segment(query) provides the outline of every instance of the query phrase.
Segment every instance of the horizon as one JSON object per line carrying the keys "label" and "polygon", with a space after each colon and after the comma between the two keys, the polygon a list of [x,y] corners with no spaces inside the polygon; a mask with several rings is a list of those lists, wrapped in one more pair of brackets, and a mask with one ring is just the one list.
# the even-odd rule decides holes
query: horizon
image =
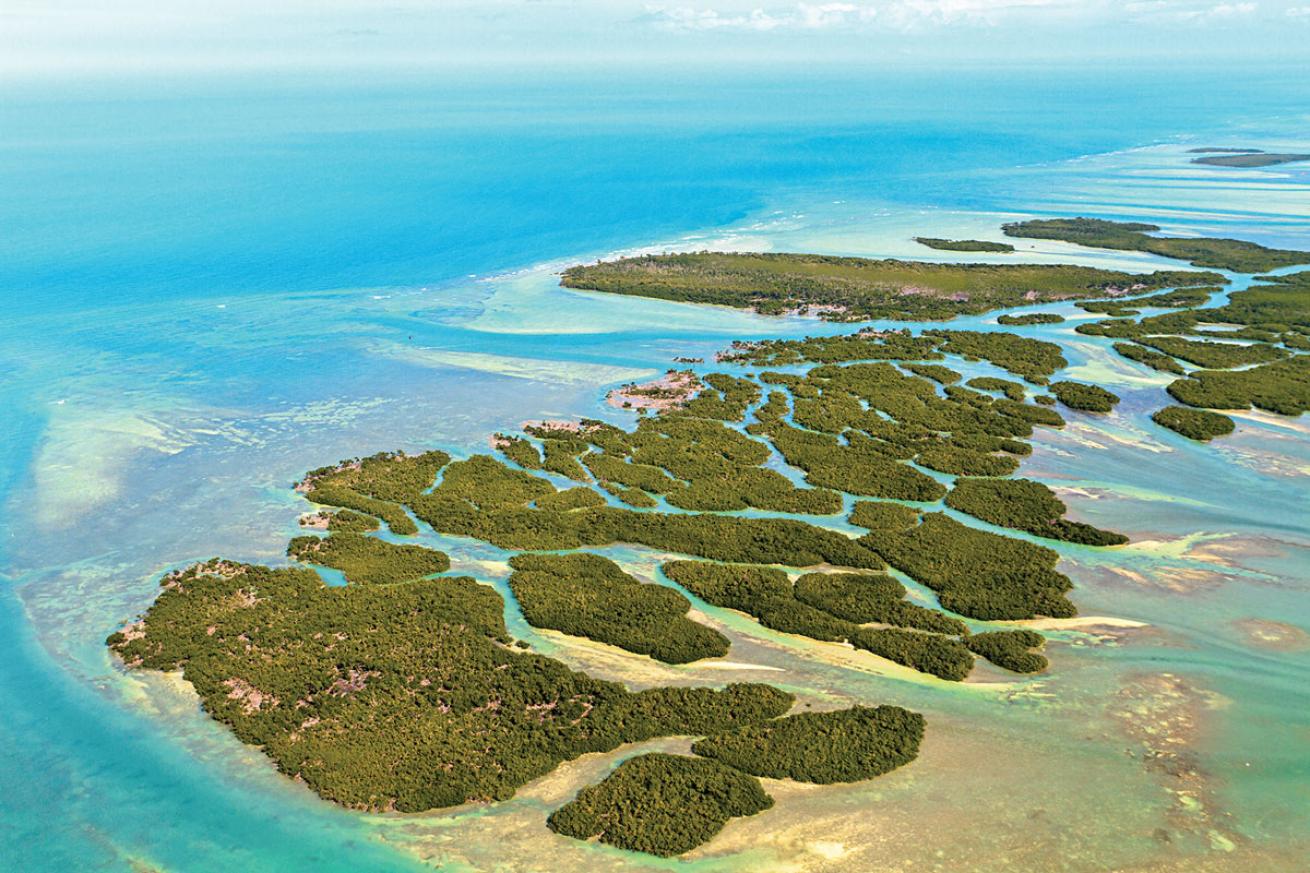
{"label": "horizon", "polygon": [[402,0],[381,8],[351,0],[325,5],[297,2],[269,5],[240,0],[213,7],[184,3],[161,15],[145,0],[129,0],[108,13],[77,0],[51,3],[17,0],[0,13],[0,79],[150,74],[381,70],[421,72],[439,69],[568,65],[574,67],[692,64],[702,67],[811,64],[873,68],[1079,66],[1116,62],[1147,68],[1187,62],[1274,66],[1310,57],[1310,5],[1296,2],[1209,2],[1141,0],[1090,3],[1073,0],[891,0],[887,2],[776,3],[733,0],[601,3],[596,0],[499,0],[434,4]]}

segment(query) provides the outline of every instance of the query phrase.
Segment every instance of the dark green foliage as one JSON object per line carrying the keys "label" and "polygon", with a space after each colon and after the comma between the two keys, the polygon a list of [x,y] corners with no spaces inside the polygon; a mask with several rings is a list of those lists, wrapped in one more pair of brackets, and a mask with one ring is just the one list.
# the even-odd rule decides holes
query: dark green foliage
{"label": "dark green foliage", "polygon": [[752,815],[771,807],[774,801],[764,791],[758,779],[713,760],[658,753],[651,753],[628,759],[600,783],[582,789],[574,800],[549,815],[548,826],[557,833],[583,840],[598,836],[600,841],[624,849],[666,857],[684,853],[712,839],[732,817]]}
{"label": "dark green foliage", "polygon": [[678,413],[690,416],[740,422],[745,416],[746,408],[760,398],[760,388],[751,381],[719,373],[703,376],[704,387],[695,398],[683,404]]}
{"label": "dark green foliage", "polygon": [[944,495],[946,489],[934,479],[906,465],[889,458],[872,444],[844,445],[838,439],[779,425],[772,432],[773,442],[788,464],[805,471],[807,481],[816,486],[840,490],[855,495],[918,501],[936,501]]}
{"label": "dark green foliage", "polygon": [[1154,412],[1151,419],[1158,424],[1193,440],[1206,441],[1233,433],[1235,426],[1233,420],[1228,416],[1213,412],[1185,407],[1171,406]]}
{"label": "dark green foliage", "polygon": [[1050,384],[1049,389],[1064,405],[1074,409],[1095,412],[1108,412],[1121,400],[1118,396],[1109,391],[1098,386],[1068,381],[1061,381]]}
{"label": "dark green foliage", "polygon": [[903,531],[873,530],[859,541],[884,557],[888,562],[938,593],[943,608],[980,620],[1012,620],[1038,616],[1067,617],[1076,614],[1073,605],[1063,596],[1072,586],[1067,578],[1053,569],[1060,556],[1052,550],[1023,541],[970,528],[940,513],[929,513],[917,527]]}
{"label": "dark green foliage", "polygon": [[323,797],[352,807],[413,812],[469,802],[508,799],[519,786],[552,770],[562,761],[662,735],[702,735],[781,715],[792,705],[790,695],[762,685],[736,685],[719,692],[703,688],[656,688],[633,694],[616,683],[596,680],[550,659],[511,648],[503,621],[504,600],[492,589],[465,577],[414,581],[408,584],[328,587],[309,569],[276,569],[214,560],[165,577],[162,590],[141,623],[107,641],[130,667],[183,671],[212,716],[228,725],[243,742],[262,747],[283,773],[298,777]]}
{"label": "dark green foliage", "polygon": [[[742,611],[758,619],[766,627],[830,642],[849,640],[854,643],[861,623],[873,621],[946,633],[967,633],[963,623],[941,613],[903,601],[904,587],[889,577],[848,574],[806,574],[794,587],[784,571],[767,567],[744,565],[727,565],[690,561],[673,561],[661,567],[666,576],[712,605]],[[936,664],[945,643],[914,641],[902,646],[873,652],[919,670],[918,663]],[[939,656],[922,655],[922,661],[912,660],[929,649]]]}
{"label": "dark green foliage", "polygon": [[658,505],[657,501],[643,491],[613,482],[606,482],[601,484],[605,490],[626,504],[635,508],[652,508]]}
{"label": "dark green foliage", "polygon": [[937,238],[915,237],[915,241],[929,248],[948,251],[1005,253],[1010,253],[1014,251],[1014,247],[1010,244],[978,240],[953,240]]}
{"label": "dark green foliage", "polygon": [[1214,369],[1225,369],[1275,361],[1287,356],[1287,351],[1276,346],[1261,344],[1244,345],[1231,343],[1196,340],[1167,336],[1151,336],[1138,339],[1139,343],[1149,346],[1169,355],[1199,366]]}
{"label": "dark green foliage", "polygon": [[1026,390],[1022,384],[1009,380],[992,377],[976,377],[969,380],[964,384],[981,391],[993,391],[1002,393],[1011,400],[1022,401],[1026,398]]}
{"label": "dark green foliage", "polygon": [[498,433],[493,438],[493,444],[506,458],[522,467],[529,469],[542,469],[542,457],[538,449],[529,440],[519,437]]}
{"label": "dark green foliage", "polygon": [[555,492],[555,487],[540,477],[508,467],[488,455],[474,455],[467,459],[450,464],[443,475],[441,483],[428,494],[417,497],[410,504],[417,510],[420,504],[432,501],[445,502],[457,502],[468,507],[489,511],[526,504]]}
{"label": "dark green foliage", "polygon": [[824,784],[860,781],[888,773],[916,759],[924,730],[923,716],[896,706],[856,707],[844,710],[798,714],[705,738],[693,744],[692,751],[756,776]]}
{"label": "dark green foliage", "polygon": [[1055,396],[1048,394],[1041,394],[1043,395],[1038,395],[1033,398],[1033,402],[1045,406],[1054,406],[1057,402]]}
{"label": "dark green foliage", "polygon": [[[1269,248],[1246,241],[1218,238],[1164,238],[1146,235],[1161,229],[1156,225],[1138,223],[1124,223],[1086,218],[1027,221],[1003,225],[1003,233],[1012,237],[1055,239],[1092,247],[1146,252],[1166,257],[1189,261],[1193,266],[1232,270],[1236,272],[1254,273],[1310,262],[1310,253]],[[1211,273],[1212,279],[1201,279],[1205,274],[1186,274],[1170,285],[1222,284],[1224,279]]]}
{"label": "dark green foliage", "polygon": [[538,509],[553,511],[568,511],[605,505],[605,499],[594,490],[584,487],[577,487],[544,495],[536,500],[533,505]]}
{"label": "dark green foliage", "polygon": [[379,520],[373,516],[365,515],[346,509],[341,509],[331,515],[328,524],[328,530],[334,533],[365,533],[377,530],[380,526]]}
{"label": "dark green foliage", "polygon": [[942,613],[904,600],[905,589],[899,582],[887,575],[838,573],[811,573],[800,576],[795,583],[795,596],[798,600],[855,624],[879,623],[945,634],[968,634],[965,624]]}
{"label": "dark green foliage", "polygon": [[543,442],[544,454],[541,468],[577,481],[587,481],[588,475],[575,458],[587,449],[587,444],[579,440],[560,440],[550,439]]}
{"label": "dark green foliage", "polygon": [[1258,277],[1261,283],[1231,294],[1227,304],[1212,310],[1203,310],[1207,321],[1213,323],[1227,322],[1279,331],[1296,330],[1303,334],[1310,333],[1310,270],[1285,275]]}
{"label": "dark green foliage", "polygon": [[445,553],[414,545],[398,545],[375,538],[354,533],[336,533],[326,538],[308,536],[293,538],[288,547],[287,554],[298,560],[341,570],[349,582],[359,584],[387,584],[404,582],[447,571],[451,563]]}
{"label": "dark green foliage", "polygon": [[896,331],[862,332],[853,335],[830,337],[810,337],[800,340],[765,340],[752,342],[734,341],[730,352],[721,355],[719,360],[732,363],[768,366],[782,366],[804,362],[837,363],[856,361],[885,360],[913,361],[920,360],[938,360],[943,356],[935,350],[938,341],[931,337],[912,337],[907,330]]}
{"label": "dark green foliage", "polygon": [[380,453],[367,458],[345,461],[335,466],[316,469],[307,474],[300,486],[310,500],[321,504],[343,507],[380,518],[397,535],[414,535],[419,531],[400,505],[428,488],[450,457],[443,452],[433,451],[413,456],[397,453]]}
{"label": "dark green foliage", "polygon": [[967,677],[973,666],[973,659],[967,647],[956,639],[944,636],[894,628],[858,628],[850,637],[851,644],[902,665],[950,681],[959,681]]}
{"label": "dark green foliage", "polygon": [[[691,406],[678,412],[644,419],[633,432],[607,431],[603,437],[604,452],[584,455],[583,462],[602,484],[616,483],[664,495],[671,506],[687,510],[725,511],[755,508],[781,512],[828,515],[841,511],[841,496],[827,489],[800,489],[779,472],[760,466],[770,459],[768,447],[717,420],[693,417]],[[743,401],[757,399],[759,391],[754,385],[748,393],[732,384],[723,383],[724,397],[714,403],[730,403],[733,417],[744,411]],[[706,381],[718,382],[713,373]]]}
{"label": "dark green foliage", "polygon": [[1005,476],[1017,471],[1019,464],[1017,460],[1007,455],[997,455],[979,451],[956,447],[948,444],[922,451],[916,459],[918,463],[930,469],[953,475],[976,476]]}
{"label": "dark green foliage", "polygon": [[1046,658],[1028,650],[1042,647],[1046,641],[1041,634],[1028,630],[1009,630],[980,633],[964,638],[964,642],[971,651],[998,666],[1016,673],[1037,673],[1047,668],[1048,662]]}
{"label": "dark green foliage", "polygon": [[851,624],[795,599],[791,581],[783,571],[763,566],[720,564],[691,561],[675,561],[662,565],[662,571],[666,576],[710,604],[747,613],[757,619],[763,626],[786,633],[792,633],[824,641],[839,641],[845,639],[853,628]]}
{"label": "dark green foliage", "polygon": [[915,526],[920,515],[918,510],[899,504],[876,501],[860,501],[854,504],[849,520],[851,524],[869,529],[903,530]]}
{"label": "dark green foliage", "polygon": [[560,282],[566,287],[655,298],[750,308],[769,315],[816,305],[824,317],[834,320],[892,319],[909,320],[945,320],[959,314],[977,314],[1034,301],[1103,296],[1107,288],[1140,285],[1151,288],[1220,283],[1224,279],[1216,274],[1173,271],[1139,275],[1070,265],[991,264],[946,264],[783,253],[696,253],[639,256],[567,269]]}
{"label": "dark green foliage", "polygon": [[1064,323],[1064,317],[1056,313],[1038,312],[1039,313],[1009,314],[1003,314],[998,317],[998,323],[1007,326],[1025,326]]}
{"label": "dark green foliage", "polygon": [[1297,355],[1289,359],[1238,371],[1201,370],[1190,373],[1187,378],[1176,380],[1166,389],[1174,398],[1189,406],[1216,409],[1246,409],[1252,406],[1284,415],[1299,415],[1310,409],[1310,355]]}
{"label": "dark green foliage", "polygon": [[802,567],[825,563],[851,567],[880,569],[883,562],[844,535],[790,519],[748,518],[710,514],[672,514],[630,511],[607,506],[560,511],[532,509],[527,504],[555,492],[550,482],[510,468],[487,456],[475,456],[466,461],[451,463],[439,487],[413,501],[414,512],[440,533],[475,537],[505,549],[549,550],[604,546],[624,542],[725,561],[757,560]]}
{"label": "dark green foliage", "polygon": [[680,593],[661,585],[640,583],[607,558],[591,554],[550,555],[520,554],[509,559],[513,572],[508,582],[529,624],[603,642],[669,663],[683,663],[727,654],[728,639],[716,631],[685,617],[690,604]]}
{"label": "dark green foliage", "polygon": [[1065,421],[1061,415],[1053,410],[1041,406],[1018,403],[1007,399],[997,400],[993,407],[995,411],[1015,417],[1034,424],[1051,427],[1061,427],[1065,426]]}
{"label": "dark green foliage", "polygon": [[1066,507],[1047,486],[1035,481],[1023,479],[960,478],[947,496],[946,505],[997,525],[1025,531],[1039,536],[1089,545],[1118,545],[1129,541],[1123,535],[1064,519]]}
{"label": "dark green foliage", "polygon": [[944,353],[984,359],[1014,374],[1027,378],[1049,376],[1067,365],[1058,345],[1009,333],[964,331],[925,331],[926,335],[938,337],[944,340],[940,348]]}
{"label": "dark green foliage", "polygon": [[1170,356],[1130,343],[1115,343],[1113,346],[1114,350],[1124,357],[1144,364],[1158,371],[1180,375],[1185,373],[1185,369]]}
{"label": "dark green foliage", "polygon": [[904,364],[904,369],[917,375],[925,377],[944,385],[948,385],[958,382],[961,377],[960,373],[942,365],[930,364]]}

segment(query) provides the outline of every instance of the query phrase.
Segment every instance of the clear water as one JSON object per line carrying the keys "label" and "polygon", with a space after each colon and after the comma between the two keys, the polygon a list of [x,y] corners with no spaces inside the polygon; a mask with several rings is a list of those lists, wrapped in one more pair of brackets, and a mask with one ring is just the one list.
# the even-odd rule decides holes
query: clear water
{"label": "clear water", "polygon": [[[180,683],[120,673],[104,654],[103,637],[150,602],[161,569],[216,554],[276,562],[304,507],[287,486],[305,469],[365,451],[439,446],[463,455],[525,419],[573,415],[621,418],[599,402],[607,386],[663,370],[675,355],[707,356],[733,338],[815,333],[832,325],[561,291],[550,274],[570,262],[639,247],[775,248],[931,258],[910,236],[993,236],[1008,215],[1094,213],[1310,248],[1310,175],[1294,167],[1236,175],[1188,167],[1180,152],[1193,144],[1305,148],[1304,84],[1286,73],[1237,70],[789,74],[702,70],[661,78],[537,74],[373,81],[126,81],[8,91],[0,96],[0,403],[0,571],[0,858],[15,869],[487,869],[666,868],[664,863],[553,837],[541,825],[547,811],[613,763],[613,755],[572,763],[500,807],[408,817],[362,817],[319,802],[206,719]],[[768,679],[813,700],[889,700],[923,709],[934,727],[920,762],[883,780],[815,791],[775,785],[776,810],[734,825],[689,864],[706,869],[872,869],[903,862],[919,869],[1097,869],[1166,863],[1292,870],[1310,847],[1309,651],[1255,643],[1242,619],[1276,620],[1309,631],[1310,424],[1246,418],[1235,438],[1202,448],[1158,430],[1145,417],[1162,403],[1164,380],[1063,326],[1028,330],[1064,343],[1074,377],[1096,378],[1126,397],[1115,414],[1044,435],[1022,471],[1059,487],[1078,518],[1131,533],[1125,550],[1062,549],[1081,612],[1149,623],[1139,631],[1057,630],[1050,676],[948,687],[706,609],[734,638],[733,668],[670,668],[534,632],[511,613],[512,629],[569,662],[633,682]],[[1165,671],[1186,680],[1192,729],[1173,727],[1204,777],[1190,782],[1145,765],[1123,711],[1156,711],[1123,691]],[[1159,260],[1040,243],[1023,257],[1144,268]],[[461,541],[443,543],[461,569],[501,584],[504,553]],[[635,570],[653,573],[655,555],[614,549]]]}

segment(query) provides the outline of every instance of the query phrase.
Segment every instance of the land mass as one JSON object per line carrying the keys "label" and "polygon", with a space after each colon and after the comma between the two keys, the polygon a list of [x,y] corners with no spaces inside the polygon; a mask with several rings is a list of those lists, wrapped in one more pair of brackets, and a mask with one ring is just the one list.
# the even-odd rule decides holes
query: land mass
{"label": "land mass", "polygon": [[914,237],[915,241],[927,247],[939,250],[950,251],[1005,253],[1015,252],[1014,246],[1006,243],[978,240],[955,240],[926,237]]}
{"label": "land mass", "polygon": [[1141,274],[1069,265],[995,264],[950,264],[801,254],[703,252],[640,256],[571,267],[562,273],[561,285],[575,289],[753,309],[764,314],[809,313],[837,322],[871,319],[938,320],[1040,302],[1095,298],[1125,291],[1222,284],[1226,281],[1220,274],[1190,271],[1163,271]]}
{"label": "land mass", "polygon": [[1269,153],[1258,150],[1214,149],[1192,150],[1194,152],[1212,152],[1209,156],[1194,158],[1191,163],[1225,167],[1244,168],[1257,168],[1310,160],[1310,154],[1286,153]]}
{"label": "land mass", "polygon": [[[1224,238],[1188,237],[1162,237],[1148,235],[1162,230],[1158,226],[1144,223],[1111,221],[1082,217],[1069,219],[1042,219],[1004,224],[1001,230],[1010,237],[1060,240],[1091,247],[1144,252],[1189,261],[1193,266],[1253,273],[1310,263],[1310,252],[1268,248],[1253,242]],[[1174,282],[1175,286],[1206,284],[1198,282]]]}
{"label": "land mass", "polygon": [[[742,375],[672,371],[659,381],[620,388],[612,405],[642,408],[630,429],[594,420],[537,422],[491,440],[500,456],[386,452],[311,470],[296,489],[317,507],[287,551],[298,566],[270,567],[214,559],[168,574],[147,613],[108,638],[108,646],[132,669],[181,670],[211,715],[324,798],[358,809],[412,811],[508,799],[523,784],[580,755],[666,735],[694,737],[693,756],[640,755],[549,817],[560,834],[660,855],[679,854],[709,839],[729,820],[773,805],[757,776],[823,783],[872,778],[913,760],[924,728],[921,716],[889,706],[790,716],[793,695],[765,684],[633,689],[575,671],[508,635],[505,610],[518,608],[528,623],[674,664],[726,655],[730,638],[689,615],[742,612],[773,632],[842,645],[948,682],[967,679],[978,656],[1016,674],[1047,670],[1043,635],[984,623],[1076,614],[1054,549],[964,523],[943,511],[1048,539],[1099,547],[1123,544],[1125,537],[1066,517],[1067,507],[1041,482],[1014,478],[1035,429],[1065,425],[1052,403],[1104,415],[1120,400],[1097,385],[1049,380],[1069,364],[1056,344],[1001,331],[864,331],[847,335],[735,343],[716,358]],[[1076,267],[939,265],[802,255],[700,255],[632,259],[569,271],[607,290],[764,308],[801,305],[840,306],[841,317],[896,311],[903,317],[941,317],[1045,299],[1108,298],[1107,314],[1119,314],[1123,292],[1165,314],[1079,325],[1085,335],[1119,338],[1133,360],[1182,375],[1168,390],[1183,405],[1158,412],[1156,422],[1197,440],[1229,433],[1231,420],[1195,407],[1255,406],[1294,415],[1309,408],[1310,273],[1265,278],[1216,307],[1200,308],[1223,277],[1193,270],[1134,275]],[[472,538],[509,551],[511,604],[485,582],[450,573],[451,557],[432,547],[395,541],[422,533]],[[1081,241],[1110,237],[1127,249],[1179,242],[1147,235],[1154,227],[1079,220],[1024,228]],[[1306,256],[1234,240],[1193,240],[1170,256],[1260,263]],[[651,585],[595,550],[622,542],[670,554]],[[949,359],[985,360],[1017,378],[960,375]],[[913,603],[888,565],[922,585],[936,600]],[[340,570],[347,584],[328,585],[313,566]]]}

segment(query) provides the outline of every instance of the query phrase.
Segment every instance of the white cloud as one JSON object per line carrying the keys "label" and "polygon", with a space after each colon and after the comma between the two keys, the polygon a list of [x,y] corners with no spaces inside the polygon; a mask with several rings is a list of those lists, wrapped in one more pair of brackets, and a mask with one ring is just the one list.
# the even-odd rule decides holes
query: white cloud
{"label": "white cloud", "polygon": [[1080,7],[1077,0],[886,0],[880,3],[832,2],[810,3],[801,2],[792,6],[758,7],[750,10],[683,6],[648,6],[642,19],[668,30],[697,31],[728,30],[732,31],[817,30],[849,29],[880,21],[896,31],[930,25],[975,24],[994,25],[1015,14],[1044,9]]}
{"label": "white cloud", "polygon": [[1165,0],[1144,0],[1144,2],[1128,2],[1124,8],[1136,18],[1160,21],[1170,21],[1200,24],[1229,21],[1253,17],[1259,10],[1259,6],[1253,2],[1226,2],[1209,5],[1184,4]]}
{"label": "white cloud", "polygon": [[697,9],[689,7],[677,7],[669,8],[653,7],[648,9],[645,19],[667,29],[690,31],[736,30],[767,32],[783,25],[785,21],[758,8],[744,13],[722,13],[714,9]]}

